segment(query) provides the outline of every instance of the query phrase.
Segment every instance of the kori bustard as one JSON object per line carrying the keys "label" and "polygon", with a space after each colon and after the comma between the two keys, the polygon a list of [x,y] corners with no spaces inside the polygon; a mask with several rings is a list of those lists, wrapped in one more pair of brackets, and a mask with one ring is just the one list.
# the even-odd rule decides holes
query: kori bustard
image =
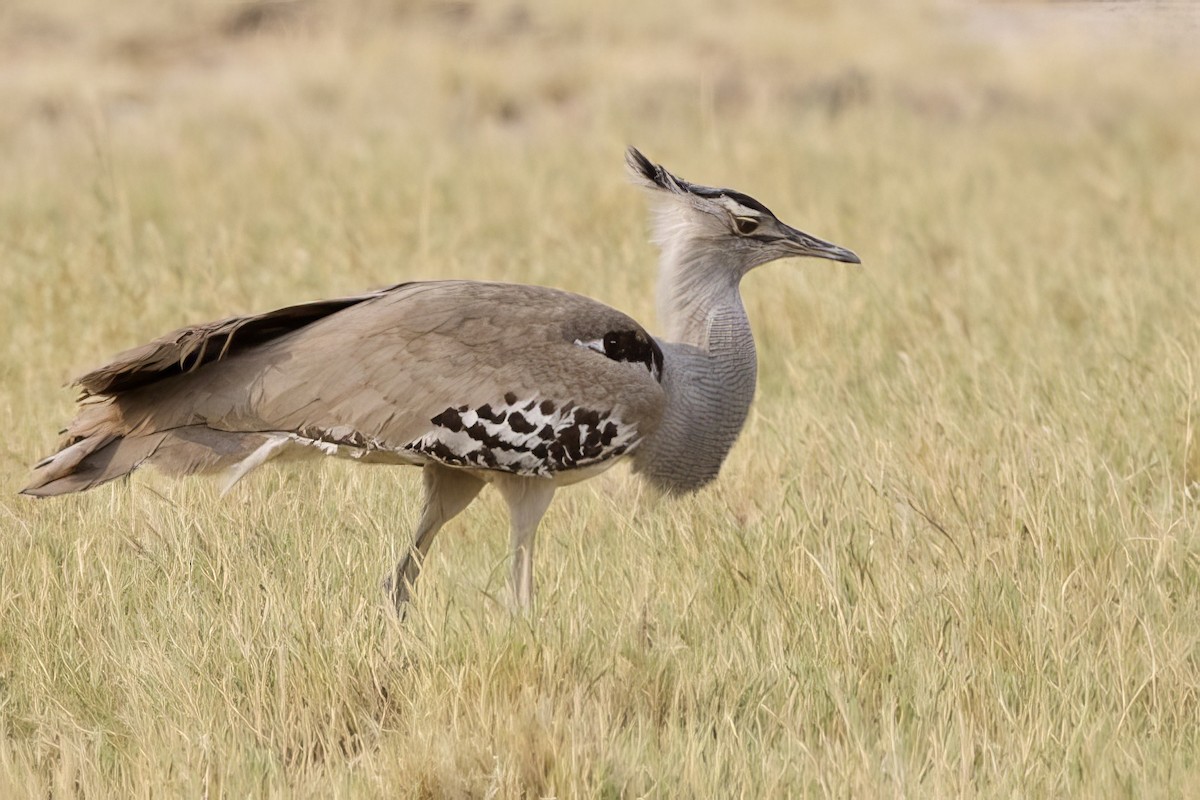
{"label": "kori bustard", "polygon": [[337,456],[365,462],[421,466],[425,502],[407,553],[384,583],[401,615],[431,543],[444,524],[468,506],[487,482],[497,486],[511,516],[511,584],[520,607],[532,602],[534,533],[557,488],[591,477],[625,457],[652,484],[672,493],[693,491],[712,481],[744,424],[756,385],[756,355],[752,333],[739,293],[740,280],[753,268],[776,259],[803,255],[859,264],[855,253],[789,227],[760,202],[740,192],[687,183],[630,147],[626,157],[633,176],[657,201],[653,235],[661,250],[659,304],[667,336],[656,339],[632,318],[594,300],[552,288],[471,281],[410,282],[352,297],[321,301],[181,329],[125,353],[73,382],[82,389],[81,406],[54,454],[38,463],[24,494],[46,496],[87,490],[150,464],[172,475],[224,471],[228,487],[271,458],[307,455]]}

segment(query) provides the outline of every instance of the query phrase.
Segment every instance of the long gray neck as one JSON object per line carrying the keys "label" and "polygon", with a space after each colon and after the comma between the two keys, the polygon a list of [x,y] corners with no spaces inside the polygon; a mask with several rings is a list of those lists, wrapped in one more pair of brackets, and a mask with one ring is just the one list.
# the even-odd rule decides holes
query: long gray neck
{"label": "long gray neck", "polygon": [[746,420],[756,386],[756,354],[753,336],[738,289],[742,273],[688,254],[664,252],[659,295],[660,311],[672,341],[660,343],[664,352],[663,386],[668,398],[661,426],[635,452],[635,467],[654,483],[670,491],[694,491],[714,479]]}

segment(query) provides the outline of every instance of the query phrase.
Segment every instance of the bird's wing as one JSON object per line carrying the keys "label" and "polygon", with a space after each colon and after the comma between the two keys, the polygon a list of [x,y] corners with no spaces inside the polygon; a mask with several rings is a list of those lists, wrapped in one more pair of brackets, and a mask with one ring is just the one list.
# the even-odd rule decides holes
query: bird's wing
{"label": "bird's wing", "polygon": [[137,434],[199,423],[218,430],[288,432],[313,443],[410,454],[415,460],[543,475],[596,463],[629,451],[657,428],[666,398],[660,385],[662,358],[658,345],[637,323],[622,313],[582,296],[540,287],[474,282],[409,283],[361,299],[282,336],[246,346],[224,358],[112,396],[126,431]]}
{"label": "bird's wing", "polygon": [[317,320],[368,300],[394,292],[405,285],[398,285],[356,296],[298,304],[255,315],[235,316],[199,325],[183,327],[145,344],[120,353],[108,363],[74,379],[72,385],[80,386],[85,396],[112,395],[197,369],[205,364],[231,356],[310,324]]}

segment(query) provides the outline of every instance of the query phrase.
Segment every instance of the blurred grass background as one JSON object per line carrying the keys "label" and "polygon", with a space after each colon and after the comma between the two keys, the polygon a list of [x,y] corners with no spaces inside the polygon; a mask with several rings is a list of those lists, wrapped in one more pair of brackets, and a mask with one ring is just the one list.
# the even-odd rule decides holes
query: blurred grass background
{"label": "blurred grass background", "polygon": [[[1200,788],[1200,387],[1200,224],[1200,14],[1188,3],[630,3],[480,3],[469,0],[215,3],[9,0],[0,10],[0,425],[0,790],[0,796],[486,796],[1193,796]],[[540,530],[538,611],[526,620],[504,610],[505,513],[488,495],[442,534],[406,625],[390,620],[377,581],[402,550],[419,501],[415,470],[266,468],[224,500],[203,480],[172,483],[150,473],[82,496],[40,503],[13,495],[73,410],[69,376],[178,325],[412,279],[450,276],[550,284],[591,295],[653,323],[654,250],[646,243],[645,202],[625,181],[621,151],[632,143],[687,178],[749,191],[794,225],[859,251],[864,268],[784,261],[752,274],[743,289],[760,348],[760,388],[750,423],[717,485],[694,498],[664,502],[619,470],[561,494]]]}

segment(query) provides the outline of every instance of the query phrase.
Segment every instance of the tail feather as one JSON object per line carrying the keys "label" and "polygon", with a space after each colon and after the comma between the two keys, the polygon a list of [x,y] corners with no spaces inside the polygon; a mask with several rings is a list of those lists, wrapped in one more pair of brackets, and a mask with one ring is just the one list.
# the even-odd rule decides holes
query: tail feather
{"label": "tail feather", "polygon": [[22,494],[41,497],[85,491],[126,475],[148,462],[168,474],[179,475],[216,471],[238,463],[256,451],[268,437],[260,433],[218,431],[203,425],[193,425],[180,428],[137,435],[117,436],[110,434],[98,434],[74,443],[38,463],[29,484],[21,490]]}
{"label": "tail feather", "polygon": [[150,456],[166,434],[159,433],[140,437],[121,437],[105,434],[99,434],[77,442],[45,459],[36,466],[30,483],[20,491],[24,494],[41,497],[83,491],[113,480],[131,472]]}
{"label": "tail feather", "polygon": [[[118,355],[112,361],[74,380],[83,392],[80,411],[67,428],[57,452],[36,464],[30,482],[20,493],[39,497],[82,491],[126,475],[146,462],[175,475],[214,471],[242,462],[279,434],[217,430],[198,421],[225,420],[234,415],[243,390],[235,383],[230,396],[209,404],[209,413],[196,413],[197,382],[188,380],[198,369],[262,346],[353,306],[379,298],[399,289],[404,284],[351,297],[314,302],[182,328]],[[259,454],[254,466],[282,449],[278,445]],[[218,370],[214,379],[219,388],[222,373]],[[200,383],[214,382],[211,372]],[[241,424],[256,425],[256,420],[241,420]],[[212,398],[207,387],[200,394]]]}

